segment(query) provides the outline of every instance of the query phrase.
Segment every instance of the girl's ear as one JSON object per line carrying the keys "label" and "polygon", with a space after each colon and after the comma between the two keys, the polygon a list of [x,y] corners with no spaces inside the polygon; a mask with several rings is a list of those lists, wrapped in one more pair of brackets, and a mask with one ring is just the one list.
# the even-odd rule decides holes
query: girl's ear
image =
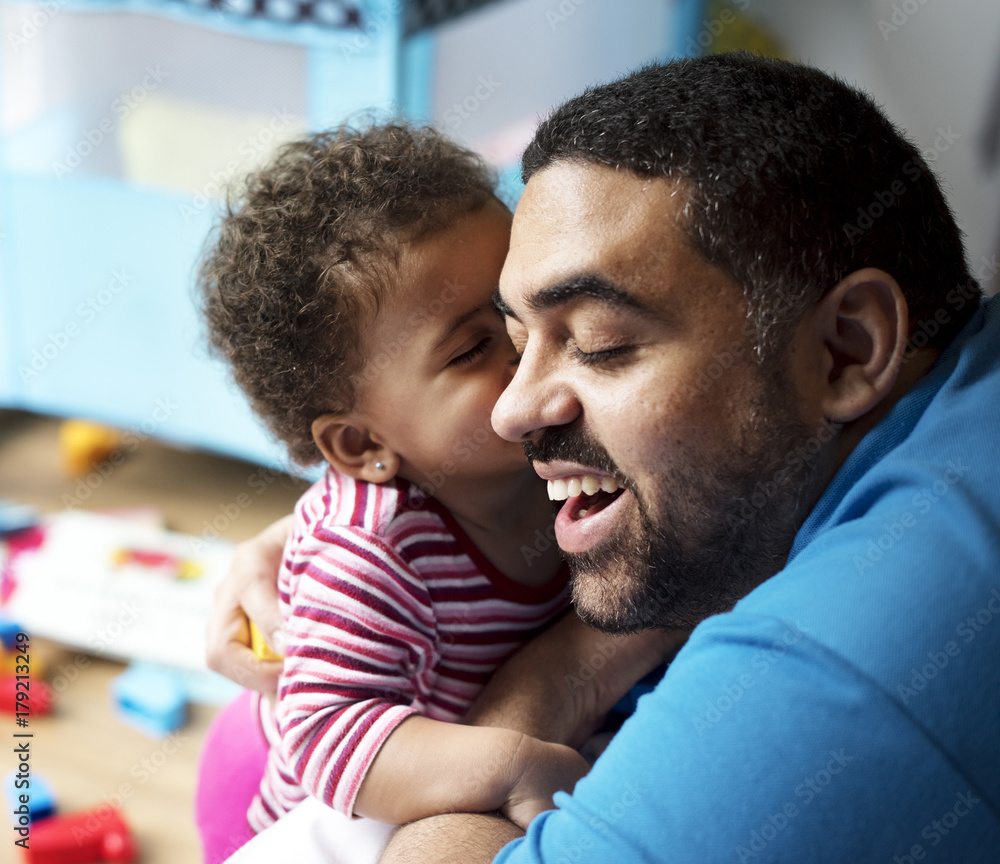
{"label": "girl's ear", "polygon": [[312,422],[312,437],[329,465],[356,479],[376,483],[386,482],[396,476],[400,465],[400,456],[386,445],[375,432],[361,423],[358,418],[350,414],[323,414]]}

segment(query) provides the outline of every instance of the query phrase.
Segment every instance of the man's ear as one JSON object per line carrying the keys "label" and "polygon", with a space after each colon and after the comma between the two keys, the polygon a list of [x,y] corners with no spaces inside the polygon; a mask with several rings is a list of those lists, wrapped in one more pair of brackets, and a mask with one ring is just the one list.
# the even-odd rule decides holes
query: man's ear
{"label": "man's ear", "polygon": [[314,441],[329,464],[355,479],[378,483],[387,481],[396,476],[400,465],[400,456],[384,443],[379,436],[350,414],[324,414],[314,420],[311,427]]}
{"label": "man's ear", "polygon": [[909,327],[908,306],[898,282],[886,272],[875,268],[864,268],[848,275],[828,292],[809,316],[812,342],[820,351],[818,371],[821,377],[820,409],[826,418],[836,423],[848,423],[866,414],[888,396],[896,381],[907,344]]}

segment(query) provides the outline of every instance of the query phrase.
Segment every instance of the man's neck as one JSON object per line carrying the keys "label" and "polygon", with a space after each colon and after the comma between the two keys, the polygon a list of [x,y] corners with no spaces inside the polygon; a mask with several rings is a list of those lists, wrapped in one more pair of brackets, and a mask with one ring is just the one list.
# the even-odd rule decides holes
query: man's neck
{"label": "man's neck", "polygon": [[934,365],[941,353],[940,349],[932,348],[924,348],[917,351],[904,360],[892,390],[875,408],[843,427],[837,441],[829,482],[862,440],[918,382]]}

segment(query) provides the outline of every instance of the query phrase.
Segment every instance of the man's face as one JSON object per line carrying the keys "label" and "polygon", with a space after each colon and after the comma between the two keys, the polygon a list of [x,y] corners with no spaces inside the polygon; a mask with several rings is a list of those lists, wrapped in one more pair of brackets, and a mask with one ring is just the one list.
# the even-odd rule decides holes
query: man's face
{"label": "man's face", "polygon": [[708,615],[721,612],[782,566],[799,524],[817,496],[824,459],[802,449],[814,431],[801,419],[797,398],[786,383],[784,356],[761,368],[754,362],[742,294],[732,279],[692,249],[680,224],[686,197],[676,184],[595,165],[556,163],[533,176],[515,213],[510,249],[500,280],[499,302],[521,359],[515,377],[494,408],[493,425],[503,438],[522,442],[539,475],[550,481],[550,497],[567,499],[556,520],[557,539],[574,569],[574,600],[581,615],[597,626],[618,632],[654,627],[692,626]]}

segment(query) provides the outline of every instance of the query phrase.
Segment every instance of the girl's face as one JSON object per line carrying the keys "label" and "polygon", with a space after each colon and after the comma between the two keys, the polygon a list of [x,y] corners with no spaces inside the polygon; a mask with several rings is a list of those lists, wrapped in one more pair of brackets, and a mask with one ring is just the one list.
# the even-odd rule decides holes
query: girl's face
{"label": "girl's face", "polygon": [[442,232],[404,248],[400,269],[402,287],[384,301],[373,324],[361,336],[366,361],[355,411],[400,458],[399,476],[436,493],[448,481],[498,481],[531,471],[520,445],[500,439],[491,426],[492,409],[514,373],[515,354],[503,322],[492,303],[510,240],[511,214],[499,201],[489,201],[483,208],[466,216]]}

